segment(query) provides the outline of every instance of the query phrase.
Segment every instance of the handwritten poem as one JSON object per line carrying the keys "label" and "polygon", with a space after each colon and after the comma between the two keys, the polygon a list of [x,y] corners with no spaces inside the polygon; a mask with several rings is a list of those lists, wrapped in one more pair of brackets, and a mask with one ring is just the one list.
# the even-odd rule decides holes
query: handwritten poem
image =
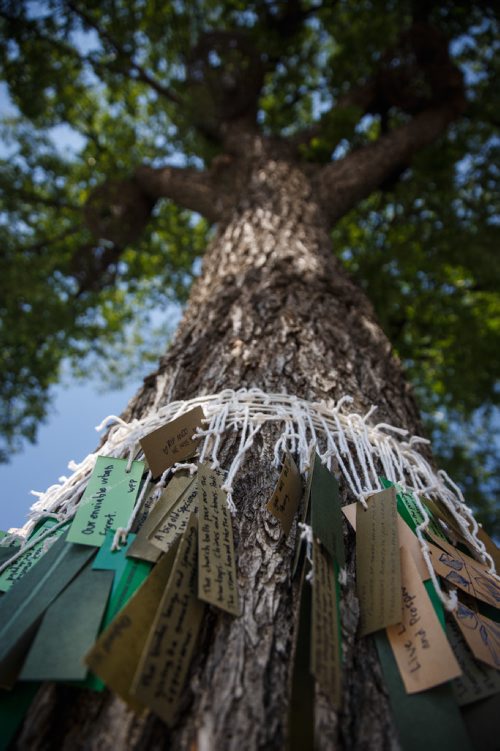
{"label": "handwritten poem", "polygon": [[341,670],[340,625],[334,565],[330,556],[315,536],[313,542],[313,559],[314,575],[312,591],[311,667],[311,671],[322,689],[336,708],[340,707],[341,697]]}
{"label": "handwritten poem", "polygon": [[197,429],[203,426],[204,415],[202,407],[196,407],[142,438],[140,442],[153,477],[159,477],[164,471],[178,462],[184,461],[195,452],[200,438],[194,437]]}
{"label": "handwritten poem", "polygon": [[271,497],[266,506],[267,510],[279,521],[283,529],[284,533],[288,536],[301,498],[302,490],[302,485],[299,471],[291,454],[287,451],[284,458],[281,472],[277,484]]}
{"label": "handwritten poem", "polygon": [[227,504],[225,493],[220,486],[219,478],[205,463],[199,466],[198,476],[199,498],[198,576],[198,596],[203,600],[234,615],[240,615],[240,608],[231,517]]}
{"label": "handwritten poem", "polygon": [[167,513],[149,536],[150,542],[156,547],[166,552],[170,549],[178,535],[182,534],[187,527],[191,513],[197,513],[198,509],[198,480],[193,480],[172,508]]}

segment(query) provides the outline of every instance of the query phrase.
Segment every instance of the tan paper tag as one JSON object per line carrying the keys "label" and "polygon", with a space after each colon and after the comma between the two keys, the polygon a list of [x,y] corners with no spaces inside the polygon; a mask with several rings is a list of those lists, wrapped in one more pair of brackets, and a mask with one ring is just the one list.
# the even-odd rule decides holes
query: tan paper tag
{"label": "tan paper tag", "polygon": [[194,453],[200,440],[193,437],[197,428],[203,428],[204,413],[200,406],[195,408],[168,423],[142,438],[140,442],[153,476],[158,477],[167,469],[175,464],[188,458]]}
{"label": "tan paper tag", "polygon": [[217,475],[205,464],[200,464],[198,472],[199,502],[198,572],[198,596],[203,600],[234,615],[240,615],[241,611],[239,599],[231,516],[227,504],[225,492],[221,489]]}
{"label": "tan paper tag", "polygon": [[85,662],[94,674],[98,676],[113,691],[138,712],[145,707],[130,695],[131,684],[135,674],[151,627],[171,572],[176,552],[175,548],[158,562],[142,585],[108,626],[100,635],[92,648],[85,657]]}
{"label": "tan paper tag", "polygon": [[500,671],[500,624],[480,614],[460,601],[458,607],[452,614],[470,649],[477,659]]}
{"label": "tan paper tag", "polygon": [[330,556],[315,536],[313,542],[313,567],[314,575],[312,587],[312,619],[311,642],[311,672],[315,677],[322,691],[328,696],[334,707],[338,708],[341,703],[341,657],[339,631],[340,627],[334,566]]}
{"label": "tan paper tag", "polygon": [[356,512],[356,560],[357,592],[360,604],[361,635],[365,635],[401,621],[402,611],[401,586],[401,570],[399,546],[396,499],[396,490],[392,487],[372,495],[367,500],[367,510],[358,502]]}
{"label": "tan paper tag", "polygon": [[474,597],[492,605],[496,608],[500,607],[500,585],[488,572],[485,566],[451,545],[440,540],[439,547],[429,543],[432,563],[436,572],[453,586],[456,586]]}
{"label": "tan paper tag", "polygon": [[182,534],[187,527],[191,513],[197,513],[198,509],[198,482],[196,477],[173,506],[167,513],[149,536],[149,540],[151,544],[163,551],[167,552],[175,541],[178,535]]}
{"label": "tan paper tag", "polygon": [[467,541],[456,519],[446,506],[431,499],[423,499],[423,503],[435,518],[441,520],[455,537],[462,543],[467,544]]}
{"label": "tan paper tag", "polygon": [[176,554],[172,572],[163,595],[133,682],[131,692],[134,697],[149,708],[170,726],[175,720],[202,620],[205,606],[196,596],[197,522],[196,516],[193,514],[181,539]]}
{"label": "tan paper tag", "polygon": [[127,553],[127,556],[153,562],[158,560],[162,552],[160,548],[152,544],[148,536],[153,533],[155,529],[178,501],[193,481],[193,477],[186,472],[177,472],[171,479],[147,517]]}
{"label": "tan paper tag", "polygon": [[402,588],[404,609],[402,623],[387,628],[387,635],[407,693],[417,693],[441,684],[461,675],[460,667],[447,640],[444,632],[409,552],[403,547],[401,553]]}
{"label": "tan paper tag", "polygon": [[486,550],[493,559],[495,565],[496,571],[500,576],[500,549],[495,543],[489,536],[484,529],[480,527],[478,531],[477,536],[481,542],[482,541],[485,546]]}
{"label": "tan paper tag", "polygon": [[465,642],[460,629],[453,618],[448,618],[446,625],[447,635],[462,672],[461,676],[453,681],[453,688],[459,705],[464,706],[500,692],[500,672],[487,665],[475,658],[472,652]]}
{"label": "tan paper tag", "polygon": [[[426,563],[423,557],[418,539],[404,519],[398,514],[398,520],[397,518],[399,544],[409,550],[422,580],[425,581],[431,577]],[[353,528],[356,532],[356,509],[357,503],[342,507],[342,511]]]}
{"label": "tan paper tag", "polygon": [[266,506],[267,510],[278,519],[286,535],[288,536],[302,495],[302,485],[299,471],[291,454],[287,451],[284,458],[281,472],[277,484],[271,497]]}

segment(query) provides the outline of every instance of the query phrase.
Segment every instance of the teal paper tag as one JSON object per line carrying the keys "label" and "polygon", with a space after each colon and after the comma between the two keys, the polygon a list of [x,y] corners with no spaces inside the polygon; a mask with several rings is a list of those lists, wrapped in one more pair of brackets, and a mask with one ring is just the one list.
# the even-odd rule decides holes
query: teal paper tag
{"label": "teal paper tag", "polygon": [[115,530],[119,527],[126,527],[137,497],[144,468],[144,463],[138,461],[132,462],[130,471],[126,473],[127,460],[104,457],[98,457],[93,471],[68,534],[68,542],[101,547],[108,531]]}
{"label": "teal paper tag", "polygon": [[[63,525],[54,531],[53,535],[49,535],[31,548],[24,554],[17,559],[0,574],[0,591],[5,592],[9,590],[15,582],[23,578],[28,571],[35,565],[44,554],[49,546],[48,540],[52,541],[67,531],[67,525]],[[38,528],[35,533],[31,535],[30,539],[36,538],[58,523],[55,519],[46,519]]]}
{"label": "teal paper tag", "polygon": [[311,487],[311,524],[314,534],[318,537],[331,557],[332,561],[337,561],[340,567],[345,566],[345,554],[343,536],[342,516],[339,495],[338,484],[333,474],[322,463],[320,458],[316,452],[314,459],[314,468]]}

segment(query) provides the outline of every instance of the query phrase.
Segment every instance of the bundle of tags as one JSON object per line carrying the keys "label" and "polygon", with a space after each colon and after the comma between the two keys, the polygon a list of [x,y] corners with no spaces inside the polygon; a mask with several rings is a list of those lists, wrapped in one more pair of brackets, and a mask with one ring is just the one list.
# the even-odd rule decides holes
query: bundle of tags
{"label": "bundle of tags", "polygon": [[[201,462],[194,473],[184,470],[172,474],[160,493],[155,482],[142,489],[147,468],[154,479],[196,452],[195,428],[202,425],[203,411],[198,407],[141,439],[146,462],[99,456],[73,519],[49,533],[56,520],[45,519],[32,533],[32,545],[24,554],[14,544],[0,544],[0,565],[17,553],[0,578],[0,682],[0,720],[5,748],[42,681],[62,681],[97,691],[107,686],[137,712],[149,709],[170,726],[176,721],[206,607],[216,608],[238,618],[241,613],[231,515],[227,505],[222,473]],[[314,701],[314,681],[337,708],[342,702],[342,640],[340,622],[340,592],[345,566],[342,512],[356,533],[356,584],[360,607],[360,636],[374,635],[393,706],[400,720],[406,713],[416,721],[415,706],[405,704],[407,696],[425,695],[446,683],[449,694],[433,694],[433,704],[453,722],[458,707],[500,693],[500,581],[470,554],[452,512],[432,501],[426,503],[431,522],[426,531],[431,564],[440,578],[460,592],[458,606],[446,621],[415,531],[423,517],[412,495],[382,478],[383,490],[368,497],[366,504],[357,503],[341,508],[337,480],[312,452],[305,488],[292,455],[286,451],[277,485],[266,507],[278,520],[287,537],[299,512],[301,529],[293,563],[293,575],[300,575],[301,602],[293,671],[290,715],[304,717],[304,701]],[[115,531],[127,524],[141,492],[143,503],[122,546],[114,545]],[[403,721],[402,746],[411,748],[412,722]],[[481,539],[498,562],[499,550],[482,530]],[[453,748],[470,748],[458,735]],[[447,728],[447,740],[458,732]]]}

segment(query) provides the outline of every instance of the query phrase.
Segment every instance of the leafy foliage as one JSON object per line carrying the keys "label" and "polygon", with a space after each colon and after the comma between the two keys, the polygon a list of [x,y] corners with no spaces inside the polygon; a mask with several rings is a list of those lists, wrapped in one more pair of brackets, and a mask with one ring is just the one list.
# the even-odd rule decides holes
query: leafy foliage
{"label": "leafy foliage", "polygon": [[[51,390],[68,360],[80,376],[99,368],[112,382],[133,371],[132,353],[140,370],[150,358],[159,338],[168,339],[167,315],[171,301],[184,301],[210,232],[206,221],[170,202],[158,203],[140,239],[120,247],[91,235],[84,209],[90,194],[102,182],[129,177],[140,164],[206,166],[219,154],[218,119],[236,115],[258,91],[255,117],[265,133],[282,137],[301,138],[300,154],[312,163],[325,163],[373,140],[409,116],[388,84],[409,64],[398,46],[415,23],[426,22],[451,41],[451,54],[466,76],[468,107],[465,114],[438,143],[419,154],[410,165],[340,221],[333,234],[334,249],[365,288],[412,381],[444,462],[464,481],[476,503],[494,490],[491,478],[495,465],[491,434],[497,423],[500,316],[498,236],[498,138],[495,134],[498,116],[498,21],[492,4],[364,0],[352,3],[214,1],[160,3],[155,0],[50,0],[43,3],[6,0],[0,5],[0,65],[11,108],[2,125],[0,180],[0,353],[3,455],[19,447],[22,439],[35,440],[37,424],[46,416]],[[383,103],[366,105],[355,93],[376,77],[383,85]],[[430,95],[416,68],[409,93],[418,99]]]}

